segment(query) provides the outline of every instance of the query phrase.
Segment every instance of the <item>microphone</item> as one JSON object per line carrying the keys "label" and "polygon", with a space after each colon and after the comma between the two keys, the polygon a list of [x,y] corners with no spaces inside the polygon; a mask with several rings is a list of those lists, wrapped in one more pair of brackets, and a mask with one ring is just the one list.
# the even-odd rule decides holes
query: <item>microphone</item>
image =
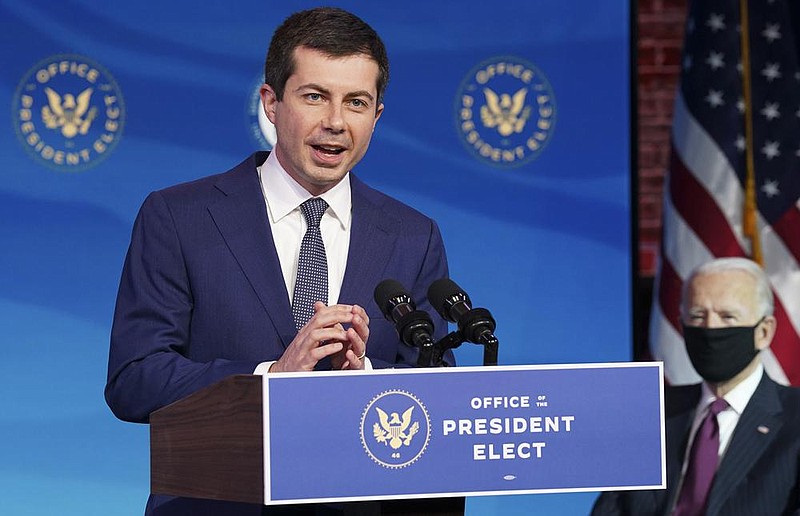
{"label": "microphone", "polygon": [[418,367],[426,367],[430,366],[434,343],[432,337],[434,329],[433,322],[429,314],[425,311],[417,310],[415,304],[407,290],[397,280],[387,279],[378,284],[374,292],[374,298],[384,317],[394,324],[402,342],[409,346],[419,348],[420,352],[417,363]]}
{"label": "microphone", "polygon": [[496,323],[490,312],[483,308],[472,308],[470,299],[466,292],[453,281],[448,278],[443,278],[433,282],[428,289],[428,299],[436,311],[446,320],[457,324],[459,330],[465,340],[486,346],[497,346],[498,341],[494,334]]}

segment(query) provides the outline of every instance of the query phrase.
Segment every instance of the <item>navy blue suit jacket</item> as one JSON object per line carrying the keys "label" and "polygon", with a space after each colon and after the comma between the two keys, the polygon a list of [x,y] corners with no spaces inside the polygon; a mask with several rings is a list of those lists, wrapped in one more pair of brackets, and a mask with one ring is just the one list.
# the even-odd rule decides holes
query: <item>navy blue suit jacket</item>
{"label": "navy blue suit jacket", "polygon": [[[715,476],[709,496],[706,516],[748,516],[800,514],[800,389],[779,385],[765,374],[740,418]],[[665,394],[667,490],[608,492],[601,494],[594,507],[592,515],[664,515],[674,501],[695,409],[701,394],[701,384],[668,388]]]}
{"label": "navy blue suit jacket", "polygon": [[[106,399],[114,414],[125,421],[147,422],[151,412],[233,374],[251,374],[260,362],[278,359],[296,335],[296,331],[256,169],[268,157],[264,152],[256,153],[230,171],[152,193],[145,201],[136,220],[122,274],[112,329]],[[447,332],[447,324],[432,310],[425,297],[430,282],[448,275],[444,246],[436,222],[409,207],[369,187],[351,174],[352,210],[351,240],[339,302],[364,306],[371,320],[367,354],[375,368],[416,364],[417,351],[401,343],[392,324],[385,320],[373,299],[374,288],[381,280],[393,277],[408,288],[419,308],[432,314],[439,339]],[[225,514],[225,507],[217,506],[212,513]],[[164,511],[153,514],[179,514]]]}

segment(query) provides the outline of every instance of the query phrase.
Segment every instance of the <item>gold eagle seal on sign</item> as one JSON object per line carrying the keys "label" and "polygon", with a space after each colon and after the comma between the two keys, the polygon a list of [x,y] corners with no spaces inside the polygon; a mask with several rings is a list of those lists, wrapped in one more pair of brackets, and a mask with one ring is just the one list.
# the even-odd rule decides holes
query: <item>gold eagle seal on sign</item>
{"label": "gold eagle seal on sign", "polygon": [[430,419],[425,407],[417,397],[409,392],[401,390],[388,390],[372,399],[362,413],[361,426],[361,438],[362,446],[373,461],[387,469],[398,469],[406,467],[417,461],[423,454],[430,440]]}
{"label": "gold eagle seal on sign", "polygon": [[19,141],[37,162],[61,171],[81,171],[96,165],[107,157],[118,143],[123,130],[125,114],[123,97],[115,80],[107,70],[89,58],[73,54],[63,54],[49,57],[36,64],[25,74],[16,91],[12,103],[15,127]]}
{"label": "gold eagle seal on sign", "polygon": [[490,58],[476,66],[466,75],[458,91],[455,108],[457,129],[462,142],[471,154],[483,162],[497,167],[516,167],[534,160],[542,151],[552,136],[556,119],[556,107],[555,96],[548,80],[538,68],[528,61],[512,56]]}
{"label": "gold eagle seal on sign", "polygon": [[403,412],[402,418],[394,411],[390,415],[380,408],[376,406],[376,412],[378,413],[380,423],[376,422],[373,426],[373,436],[377,442],[387,445],[396,450],[403,446],[409,446],[414,436],[419,430],[419,421],[412,422],[412,414],[415,406],[412,406]]}

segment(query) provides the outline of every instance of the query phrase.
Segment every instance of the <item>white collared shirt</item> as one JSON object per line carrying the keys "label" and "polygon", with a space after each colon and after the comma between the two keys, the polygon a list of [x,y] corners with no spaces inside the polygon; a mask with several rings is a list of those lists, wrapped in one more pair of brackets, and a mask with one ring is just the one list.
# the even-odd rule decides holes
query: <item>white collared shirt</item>
{"label": "white collared shirt", "polygon": [[[718,454],[720,463],[730,443],[733,434],[740,417],[758,386],[764,374],[764,366],[759,362],[757,368],[723,397],[730,406],[716,415],[719,428],[719,445]],[[710,409],[711,404],[717,397],[704,381],[701,388],[701,394],[692,425],[690,435],[683,461],[680,480],[680,488],[682,488],[687,469],[693,441],[699,428]],[[675,492],[674,504],[680,495],[680,489]]]}
{"label": "white collared shirt", "polygon": [[[266,204],[269,221],[290,303],[291,305],[296,277],[300,245],[306,229],[306,223],[299,206],[313,196],[292,178],[279,163],[273,151],[262,166],[258,168],[260,181]],[[352,214],[352,204],[349,173],[331,189],[319,196],[327,202],[329,206],[321,219],[320,228],[325,249],[328,266],[328,305],[337,304],[344,276],[349,248]]]}
{"label": "white collared shirt", "polygon": [[[717,415],[717,419],[719,427],[719,449],[718,453],[721,461],[730,442],[733,433],[742,413],[746,407],[761,380],[764,373],[764,366],[760,362],[757,368],[723,397],[730,406]],[[717,397],[703,381],[700,400],[695,415],[691,432],[692,437],[686,450],[691,449],[691,441],[709,410],[711,404]],[[687,461],[685,457],[684,464],[684,471]]]}
{"label": "white collared shirt", "polygon": [[[307,225],[299,205],[313,196],[291,177],[278,161],[275,152],[271,152],[266,160],[257,170],[266,205],[268,217],[288,296],[291,305],[295,285],[300,247]],[[320,230],[325,247],[328,266],[328,305],[337,303],[343,281],[349,249],[352,217],[352,202],[349,173],[331,189],[319,196],[325,200],[329,205],[320,222]],[[259,363],[253,374],[265,375],[274,361]],[[364,363],[366,371],[372,369],[371,361],[366,357]]]}

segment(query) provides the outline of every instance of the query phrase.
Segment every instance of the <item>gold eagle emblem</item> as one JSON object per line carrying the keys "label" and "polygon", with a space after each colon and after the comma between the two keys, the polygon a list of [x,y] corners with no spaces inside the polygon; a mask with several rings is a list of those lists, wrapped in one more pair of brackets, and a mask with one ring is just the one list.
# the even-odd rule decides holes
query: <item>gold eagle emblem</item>
{"label": "gold eagle emblem", "polygon": [[377,442],[387,445],[396,450],[403,445],[407,446],[410,444],[413,437],[419,430],[419,422],[411,422],[411,417],[414,407],[412,406],[403,412],[401,417],[396,411],[389,415],[377,406],[376,408],[381,424],[375,423],[373,427],[373,435]]}
{"label": "gold eagle emblem", "polygon": [[97,107],[89,109],[93,88],[87,88],[76,97],[68,92],[63,97],[47,86],[44,90],[48,100],[48,105],[43,107],[41,111],[42,119],[48,129],[60,129],[63,136],[67,138],[72,138],[78,134],[85,135],[88,131],[97,113]]}
{"label": "gold eagle emblem", "polygon": [[505,93],[499,95],[487,87],[483,89],[486,100],[486,105],[482,106],[480,110],[481,120],[486,128],[496,128],[500,135],[505,137],[522,131],[530,115],[531,107],[524,104],[528,90],[524,87],[512,95]]}

